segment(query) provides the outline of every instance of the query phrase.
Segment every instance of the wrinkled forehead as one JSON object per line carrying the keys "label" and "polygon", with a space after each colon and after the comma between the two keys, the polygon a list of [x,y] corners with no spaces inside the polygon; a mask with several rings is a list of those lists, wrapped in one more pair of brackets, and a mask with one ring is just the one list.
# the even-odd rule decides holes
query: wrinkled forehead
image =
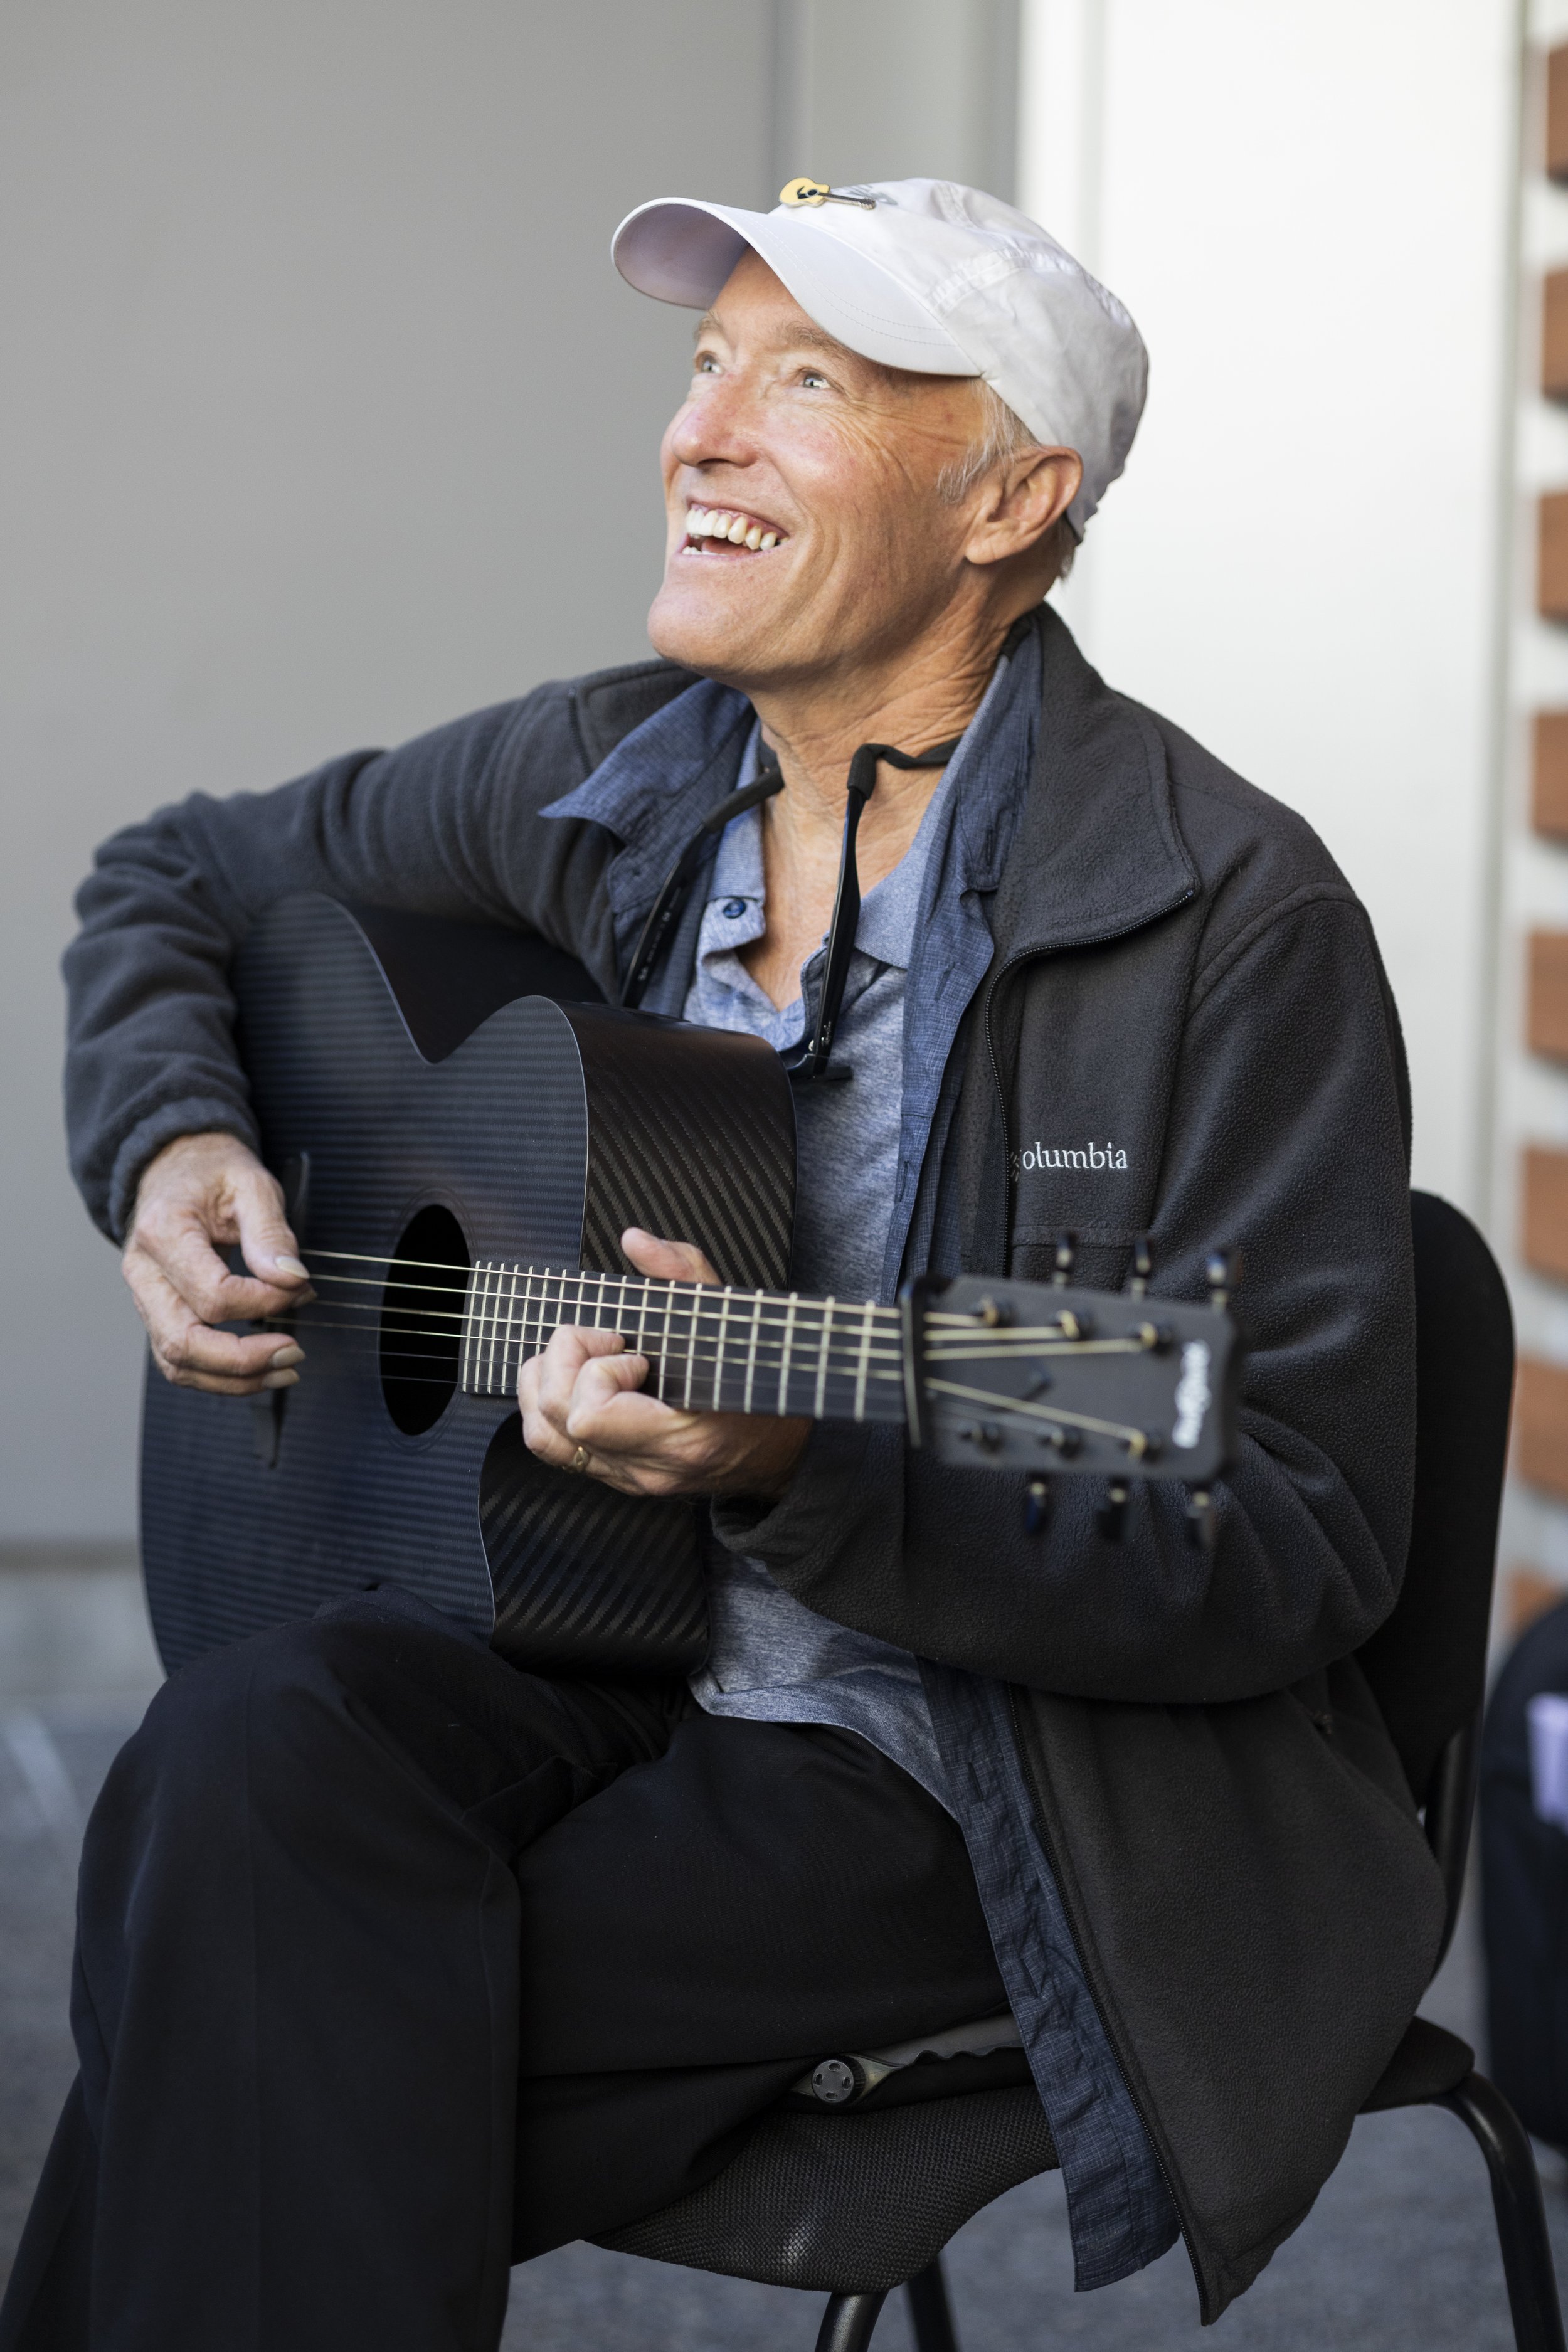
{"label": "wrinkled forehead", "polygon": [[811,318],[760,255],[747,247],[696,329],[698,341],[716,335],[735,346],[742,342],[760,351],[796,348],[836,356],[857,366],[871,366]]}
{"label": "wrinkled forehead", "polygon": [[818,354],[852,380],[887,387],[911,400],[938,390],[948,394],[960,387],[973,399],[978,379],[916,373],[884,364],[851,349],[813,320],[761,256],[748,247],[696,328],[696,342],[719,339],[739,355],[768,356],[796,352]]}

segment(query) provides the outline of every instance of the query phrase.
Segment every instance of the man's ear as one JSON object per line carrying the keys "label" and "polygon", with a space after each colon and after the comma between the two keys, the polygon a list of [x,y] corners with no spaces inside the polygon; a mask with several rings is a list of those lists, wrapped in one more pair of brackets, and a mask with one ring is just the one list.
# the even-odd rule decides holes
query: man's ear
{"label": "man's ear", "polygon": [[989,565],[1026,555],[1038,548],[1070,505],[1082,482],[1083,467],[1077,452],[1065,448],[1033,447],[1021,451],[993,473],[984,484],[963,554],[973,563]]}

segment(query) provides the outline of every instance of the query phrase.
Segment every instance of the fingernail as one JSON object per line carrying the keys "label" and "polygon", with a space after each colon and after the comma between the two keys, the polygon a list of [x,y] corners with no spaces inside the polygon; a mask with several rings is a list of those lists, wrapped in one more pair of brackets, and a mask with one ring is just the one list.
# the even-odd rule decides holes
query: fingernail
{"label": "fingernail", "polygon": [[298,1257],[287,1255],[279,1255],[275,1256],[271,1262],[275,1269],[294,1279],[308,1279],[308,1269]]}
{"label": "fingernail", "polygon": [[283,1389],[298,1383],[300,1377],[298,1371],[291,1370],[269,1371],[262,1380],[262,1387],[267,1390]]}
{"label": "fingernail", "polygon": [[304,1361],[304,1351],[297,1344],[289,1343],[275,1352],[270,1360],[271,1368],[280,1370]]}

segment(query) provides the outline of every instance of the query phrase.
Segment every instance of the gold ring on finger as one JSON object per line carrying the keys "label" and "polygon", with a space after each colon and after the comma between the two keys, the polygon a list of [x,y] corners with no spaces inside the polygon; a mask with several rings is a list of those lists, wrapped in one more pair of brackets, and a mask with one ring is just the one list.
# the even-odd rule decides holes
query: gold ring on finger
{"label": "gold ring on finger", "polygon": [[570,1462],[566,1466],[571,1473],[580,1475],[587,1470],[589,1460],[589,1450],[584,1444],[579,1444]]}

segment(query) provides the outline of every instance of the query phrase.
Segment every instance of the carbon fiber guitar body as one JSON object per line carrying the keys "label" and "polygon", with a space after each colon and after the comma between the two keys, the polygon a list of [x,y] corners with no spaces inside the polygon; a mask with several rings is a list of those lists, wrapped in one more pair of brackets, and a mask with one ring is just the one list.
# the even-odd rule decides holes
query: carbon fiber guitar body
{"label": "carbon fiber guitar body", "polygon": [[794,1179],[794,1108],[777,1055],[758,1041],[606,1007],[569,958],[509,933],[360,909],[310,895],[282,901],[247,939],[236,968],[241,1046],[269,1165],[281,1176],[305,1253],[364,1254],[359,1312],[304,1311],[300,1336],[309,1360],[298,1388],[249,1401],[174,1389],[148,1371],[141,1469],[142,1550],[153,1629],[166,1666],[316,1608],[336,1594],[390,1579],[478,1629],[520,1665],[573,1674],[681,1673],[701,1661],[708,1633],[692,1507],[632,1499],[541,1465],[524,1449],[514,1409],[456,1386],[455,1341],[412,1359],[384,1336],[387,1276],[411,1296],[451,1267],[487,1258],[626,1272],[617,1235],[630,1223],[701,1244],[728,1283],[775,1290],[787,1284]]}

